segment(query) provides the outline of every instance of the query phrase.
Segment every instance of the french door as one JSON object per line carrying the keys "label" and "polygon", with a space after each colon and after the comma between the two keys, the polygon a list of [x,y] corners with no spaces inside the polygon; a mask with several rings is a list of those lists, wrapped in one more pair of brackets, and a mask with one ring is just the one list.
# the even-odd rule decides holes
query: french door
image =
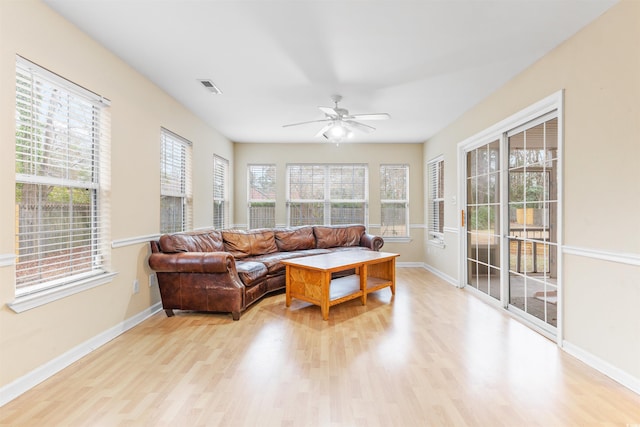
{"label": "french door", "polygon": [[557,327],[557,311],[558,291],[557,272],[558,238],[557,227],[558,205],[558,118],[547,116],[508,133],[508,217],[509,287],[508,300],[510,307],[514,307],[552,327]]}
{"label": "french door", "polygon": [[502,300],[501,279],[502,266],[501,259],[502,228],[501,223],[501,199],[500,182],[501,174],[500,151],[501,141],[498,139],[466,152],[466,199],[467,203],[466,212],[467,235],[466,239],[467,249],[467,285],[498,300]]}
{"label": "french door", "polygon": [[482,138],[463,145],[460,153],[464,172],[463,207],[463,249],[460,254],[464,257],[461,271],[465,286],[483,294],[497,304],[514,312],[550,335],[556,336],[558,321],[558,243],[560,157],[558,123],[558,109],[549,108],[534,118],[528,117],[520,123],[511,123]]}

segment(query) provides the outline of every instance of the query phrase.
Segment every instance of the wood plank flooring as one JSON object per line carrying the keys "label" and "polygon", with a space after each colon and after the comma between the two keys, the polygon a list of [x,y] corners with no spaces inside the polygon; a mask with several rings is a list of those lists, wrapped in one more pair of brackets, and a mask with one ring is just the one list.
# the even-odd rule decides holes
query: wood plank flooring
{"label": "wood plank flooring", "polygon": [[161,312],[1,408],[0,421],[1,426],[420,426],[618,426],[640,424],[640,397],[558,349],[556,345],[508,316],[419,268],[398,268],[396,297],[392,298],[389,288],[369,295],[366,307],[356,299],[331,308],[328,322],[321,319],[320,308],[295,299],[287,309],[284,294],[268,297],[254,305],[235,323],[229,315],[179,312],[170,319]]}

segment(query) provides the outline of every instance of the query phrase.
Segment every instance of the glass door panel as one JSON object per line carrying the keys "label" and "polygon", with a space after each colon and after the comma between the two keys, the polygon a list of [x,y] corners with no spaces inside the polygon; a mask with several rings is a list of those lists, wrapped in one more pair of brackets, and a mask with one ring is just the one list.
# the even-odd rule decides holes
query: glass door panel
{"label": "glass door panel", "polygon": [[466,205],[467,219],[467,285],[472,287],[496,299],[501,300],[500,279],[500,246],[501,242],[500,207],[500,141],[496,140],[488,144],[467,152],[467,167],[466,176],[467,184]]}
{"label": "glass door panel", "polygon": [[508,135],[508,182],[509,187],[508,191],[509,293],[508,300],[510,307],[514,307],[552,327],[557,327],[557,215],[558,193],[557,189],[558,179],[557,157],[558,149],[557,118],[552,118],[539,124]]}

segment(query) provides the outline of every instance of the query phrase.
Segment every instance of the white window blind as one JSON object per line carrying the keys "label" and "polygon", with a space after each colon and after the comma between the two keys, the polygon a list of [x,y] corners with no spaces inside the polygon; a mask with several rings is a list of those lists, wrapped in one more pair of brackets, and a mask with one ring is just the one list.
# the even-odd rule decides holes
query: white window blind
{"label": "white window blind", "polygon": [[192,153],[192,146],[189,141],[163,128],[161,132],[161,227],[161,233],[172,233],[191,229],[192,181],[191,173]]}
{"label": "white window blind", "polygon": [[276,182],[276,166],[272,164],[263,164],[261,165],[248,165],[248,180],[249,184],[248,189],[248,208],[249,228],[275,227]]}
{"label": "white window blind", "polygon": [[365,224],[367,219],[368,187],[368,170],[365,164],[329,164],[323,165],[303,164],[293,164],[287,166],[287,200],[288,222],[290,226],[322,224],[350,224],[354,223]]}
{"label": "white window blind", "polygon": [[214,155],[213,162],[213,226],[217,229],[229,228],[229,205],[228,194],[229,172],[229,161],[219,156]]}
{"label": "white window blind", "polygon": [[409,166],[405,164],[397,165],[384,164],[380,166],[380,191],[381,213],[381,235],[387,237],[409,237],[409,199],[408,195],[409,177]]}
{"label": "white window blind", "polygon": [[427,166],[428,184],[428,229],[429,239],[441,243],[445,240],[443,232],[444,226],[444,161],[442,156],[429,162]]}
{"label": "white window blind", "polygon": [[108,100],[68,81],[18,56],[16,62],[16,219],[16,295],[23,295],[82,280],[105,272],[108,265],[109,220],[108,215],[110,128]]}

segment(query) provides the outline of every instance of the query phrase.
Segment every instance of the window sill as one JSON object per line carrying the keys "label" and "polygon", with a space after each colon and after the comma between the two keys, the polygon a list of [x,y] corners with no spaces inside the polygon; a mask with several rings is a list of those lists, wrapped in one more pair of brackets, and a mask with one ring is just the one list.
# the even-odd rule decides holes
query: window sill
{"label": "window sill", "polygon": [[445,242],[442,240],[429,240],[428,243],[429,245],[437,247],[444,249],[446,246]]}
{"label": "window sill", "polygon": [[106,272],[101,274],[77,281],[45,290],[28,294],[17,296],[13,302],[7,304],[7,306],[17,313],[20,313],[78,293],[105,284],[110,283],[117,273],[110,272]]}
{"label": "window sill", "polygon": [[411,237],[406,236],[402,237],[384,236],[379,236],[383,238],[385,242],[393,242],[408,243],[412,241]]}

